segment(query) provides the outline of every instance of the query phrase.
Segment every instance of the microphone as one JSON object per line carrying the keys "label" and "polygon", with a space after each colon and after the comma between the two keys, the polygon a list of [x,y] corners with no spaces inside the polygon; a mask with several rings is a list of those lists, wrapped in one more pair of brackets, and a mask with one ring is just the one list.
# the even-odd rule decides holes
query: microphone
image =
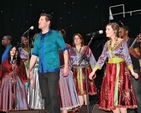
{"label": "microphone", "polygon": [[92,32],[85,35],[88,36],[99,34],[103,34],[103,30],[98,30],[100,31]]}
{"label": "microphone", "polygon": [[24,35],[29,32],[29,31],[34,29],[34,26],[31,26],[28,30],[23,33],[23,35]]}

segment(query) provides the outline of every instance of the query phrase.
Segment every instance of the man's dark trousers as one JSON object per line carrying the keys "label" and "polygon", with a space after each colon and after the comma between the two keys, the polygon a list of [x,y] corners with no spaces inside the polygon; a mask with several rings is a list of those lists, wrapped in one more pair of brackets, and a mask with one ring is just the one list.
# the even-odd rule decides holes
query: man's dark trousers
{"label": "man's dark trousers", "polygon": [[45,103],[44,102],[45,107],[45,111],[46,110],[50,113],[60,113],[60,103],[58,93],[58,87],[59,75],[59,71],[55,72],[51,72],[43,73],[39,73],[39,82],[41,90],[42,98],[43,98]]}

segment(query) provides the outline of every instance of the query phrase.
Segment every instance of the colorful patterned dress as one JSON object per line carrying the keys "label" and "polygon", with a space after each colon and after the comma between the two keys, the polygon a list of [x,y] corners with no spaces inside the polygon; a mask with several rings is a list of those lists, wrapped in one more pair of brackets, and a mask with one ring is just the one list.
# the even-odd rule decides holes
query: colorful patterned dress
{"label": "colorful patterned dress", "polygon": [[[85,54],[86,54],[87,58],[86,62],[83,60],[79,66],[78,65],[79,60],[84,53],[84,52],[86,48],[86,46],[81,47],[83,48],[82,51],[78,52],[75,47],[71,48],[69,51],[71,62],[73,74],[73,77],[75,85],[77,92],[78,95],[82,95],[86,94],[86,81],[85,77],[87,76],[88,77],[91,72],[93,67],[96,63],[95,59],[92,53],[90,48],[88,46],[88,48]],[[97,94],[96,88],[94,80],[89,80],[89,77],[88,80],[88,92],[90,95],[94,95]]]}
{"label": "colorful patterned dress", "polygon": [[[60,51],[60,75],[59,84],[59,88],[60,104],[60,109],[63,110],[71,110],[79,106],[80,105],[79,102],[78,96],[76,90],[73,79],[73,75],[69,66],[69,72],[68,76],[64,77],[62,71],[63,73],[64,63],[63,53]],[[68,49],[72,47],[68,44],[66,44],[66,45]]]}
{"label": "colorful patterned dress", "polygon": [[15,110],[21,110],[28,109],[28,107],[26,95],[26,91],[25,84],[23,83],[27,82],[27,78],[25,69],[24,64],[21,59],[20,64],[21,65],[12,64],[14,63],[9,63],[7,59],[2,63],[2,66],[0,72],[0,78],[1,82],[0,91],[0,111]]}
{"label": "colorful patterned dress", "polygon": [[111,40],[107,41],[105,45],[102,53],[97,62],[94,68],[101,69],[107,59],[108,59],[108,61],[103,79],[101,88],[100,97],[99,109],[109,110],[113,110],[117,107],[122,108],[120,107],[127,108],[135,108],[137,107],[136,100],[132,86],[132,84],[130,78],[130,74],[128,70],[128,69],[133,68],[132,63],[128,50],[127,44],[124,40],[120,39],[118,40],[112,49],[111,46]]}

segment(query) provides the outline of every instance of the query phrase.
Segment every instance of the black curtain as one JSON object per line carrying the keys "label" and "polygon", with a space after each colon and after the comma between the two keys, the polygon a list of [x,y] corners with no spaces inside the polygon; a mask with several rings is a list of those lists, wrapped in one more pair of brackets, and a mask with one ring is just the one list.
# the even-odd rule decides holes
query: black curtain
{"label": "black curtain", "polygon": [[[69,43],[72,44],[72,37],[74,33],[79,33],[83,36],[85,41],[85,45],[87,45],[91,37],[86,36],[87,33],[96,31],[101,30],[101,29],[105,31],[105,25],[109,22],[108,17],[108,10],[109,4],[108,6],[107,0],[0,0],[0,34],[1,40],[4,35],[11,35],[13,39],[13,44],[16,45],[20,40],[21,35],[28,29],[31,27],[29,26],[34,26],[34,30],[30,32],[30,39],[36,33],[41,32],[38,28],[38,21],[40,14],[44,12],[47,13],[51,14],[53,17],[53,23],[51,27],[53,29],[63,28],[66,30]],[[95,57],[97,59],[100,54],[103,47],[102,46],[101,42],[106,39],[105,34],[101,35],[96,35],[93,40],[90,46]],[[99,87],[101,83],[102,77],[103,76],[98,76],[96,82],[97,87]],[[2,54],[4,49],[1,45],[0,48],[0,54]],[[100,44],[99,48],[96,46]]]}
{"label": "black curtain", "polygon": [[[141,20],[141,11],[134,12],[134,11],[139,10],[141,10],[141,1],[139,0],[129,0],[131,1],[127,0],[109,0],[109,5],[111,6],[120,4],[124,4],[125,10],[126,14],[125,12],[125,16],[124,18],[122,14],[114,16],[113,15],[114,20],[111,20],[117,22],[118,24],[120,20],[124,25],[125,25],[129,27],[130,31],[129,35],[131,38],[135,38],[140,32]],[[113,14],[116,13],[122,12],[122,7],[115,7],[117,8],[112,8],[112,10],[111,10]]]}
{"label": "black curtain", "polygon": [[129,37],[131,38],[135,38],[140,34],[141,26],[141,15],[134,15],[136,16],[132,16],[124,18],[117,19],[111,20],[114,21],[120,24],[120,22],[118,21],[120,21],[126,26],[128,26],[129,30]]}
{"label": "black curtain", "polygon": [[[4,35],[11,35],[13,39],[13,44],[16,45],[18,41],[19,42],[20,42],[20,38],[23,33],[32,26],[34,26],[34,30],[30,32],[29,37],[30,35],[30,40],[34,34],[40,32],[38,28],[38,21],[40,14],[44,12],[47,13],[51,14],[53,17],[53,23],[51,27],[54,29],[63,28],[66,30],[69,43],[72,44],[72,37],[74,33],[79,33],[83,35],[85,42],[85,46],[88,43],[91,37],[86,36],[87,33],[96,31],[101,30],[105,31],[105,26],[109,21],[109,6],[111,5],[115,5],[123,3],[128,11],[131,10],[139,9],[141,5],[140,0],[127,0],[73,0],[0,0],[0,36],[1,40]],[[141,26],[141,17],[139,16],[134,16],[127,18],[118,17],[113,21],[117,21],[122,20],[125,25],[129,26],[132,37],[135,37],[137,33],[138,35],[139,29],[140,24]],[[107,39],[104,32],[103,35],[96,35],[93,40],[90,47],[96,59],[97,60],[100,54]],[[102,76],[100,76],[102,71],[97,71],[98,75],[95,81],[98,88],[101,84],[102,78]],[[2,55],[4,49],[1,45],[0,48],[0,55]]]}
{"label": "black curtain", "polygon": [[127,0],[108,0],[110,6],[115,5],[124,4],[125,6],[125,10],[127,11],[136,10],[141,8],[141,1],[139,0],[129,0],[131,1]]}
{"label": "black curtain", "polygon": [[[38,21],[39,15],[43,12],[51,14],[53,17],[53,23],[52,28],[54,29],[63,28],[65,29],[67,33],[67,37],[71,45],[72,41],[72,36],[73,34],[78,32],[79,33],[83,36],[85,40],[85,44],[87,44],[90,39],[90,37],[86,37],[86,33],[96,31],[101,29],[105,29],[105,24],[109,23],[108,22],[108,4],[106,0],[89,0],[85,1],[81,0],[76,0],[72,1],[68,0],[52,0],[50,1],[44,0],[2,0],[0,2],[0,30],[1,30],[0,34],[1,40],[4,35],[11,35],[13,39],[13,45],[17,44],[20,40],[21,35],[28,29],[31,27],[29,26],[34,26],[34,30],[30,32],[30,38],[32,37],[34,33],[41,32],[38,28]],[[92,51],[95,52],[95,45],[100,42],[94,41],[91,45],[91,46],[94,50]],[[101,39],[106,37],[102,37],[101,36],[100,40],[103,40]],[[0,50],[3,50],[1,45]],[[0,51],[1,55],[3,51]],[[98,54],[96,54],[97,58]]]}

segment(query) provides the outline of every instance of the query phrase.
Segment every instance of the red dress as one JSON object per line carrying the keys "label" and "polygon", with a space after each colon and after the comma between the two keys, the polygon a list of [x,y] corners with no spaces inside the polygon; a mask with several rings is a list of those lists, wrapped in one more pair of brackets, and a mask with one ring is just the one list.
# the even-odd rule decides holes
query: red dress
{"label": "red dress", "polygon": [[[74,47],[72,48],[70,48],[69,52],[71,61],[73,76],[74,81],[77,93],[80,97],[80,95],[85,95],[86,93],[86,75],[88,79],[87,78],[88,85],[87,83],[88,87],[88,94],[93,95],[97,94],[97,90],[96,88],[95,81],[93,80],[89,80],[89,78],[88,77],[91,72],[93,67],[96,63],[96,61],[94,57],[90,48],[89,49],[89,46],[87,50],[86,49],[87,47],[85,46],[83,46],[81,51],[81,48],[80,51],[76,51],[78,50]],[[84,51],[87,57],[86,61],[83,60],[79,66],[78,63],[79,65],[79,61],[81,57],[84,53]],[[86,50],[86,53],[85,51]]]}
{"label": "red dress", "polygon": [[24,84],[27,80],[27,78],[24,64],[21,59],[20,61],[20,65],[13,64],[9,63],[7,59],[2,63],[2,66],[0,70],[0,78],[1,82],[0,91],[0,111],[14,110],[15,109],[21,110],[28,109],[27,99],[26,97],[26,93],[25,84]]}
{"label": "red dress", "polygon": [[133,68],[132,63],[128,50],[127,44],[124,40],[120,39],[112,49],[110,46],[110,41],[108,41],[105,45],[102,53],[98,60],[98,61],[95,66],[95,68],[100,69],[102,69],[101,68],[108,57],[108,61],[103,79],[100,94],[100,101],[99,105],[100,109],[109,110],[115,110],[117,107],[122,108],[137,108],[136,100],[134,92],[130,78],[130,74],[128,69]]}

